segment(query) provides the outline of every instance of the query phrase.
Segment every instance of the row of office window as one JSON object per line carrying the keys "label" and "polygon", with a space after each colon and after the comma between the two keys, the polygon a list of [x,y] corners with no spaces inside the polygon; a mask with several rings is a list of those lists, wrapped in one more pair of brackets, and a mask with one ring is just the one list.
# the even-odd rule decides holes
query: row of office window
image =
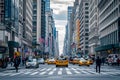
{"label": "row of office window", "polygon": [[[114,0],[105,10],[100,16],[100,20],[103,19],[106,15],[107,14],[111,12],[116,6],[118,4],[117,1],[118,0]],[[100,10],[100,12],[101,12],[101,11]]]}
{"label": "row of office window", "polygon": [[106,28],[100,32],[101,36],[102,34],[103,36],[108,34],[116,30],[117,30],[118,24],[117,20],[116,22],[114,22],[110,25],[106,27],[108,28]]}
{"label": "row of office window", "polygon": [[102,21],[100,24],[100,27],[103,27],[111,21],[117,17],[118,17],[118,8],[115,9],[117,10],[115,10],[107,17],[103,20]]}
{"label": "row of office window", "polygon": [[106,35],[106,36],[101,38],[100,41],[102,46],[103,45],[114,44],[118,43],[118,31],[116,31],[108,35]]}

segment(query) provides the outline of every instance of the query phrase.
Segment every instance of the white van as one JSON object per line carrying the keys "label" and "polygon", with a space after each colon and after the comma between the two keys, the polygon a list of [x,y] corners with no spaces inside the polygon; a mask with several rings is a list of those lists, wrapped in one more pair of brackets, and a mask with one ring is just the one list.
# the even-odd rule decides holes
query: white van
{"label": "white van", "polygon": [[120,54],[109,54],[107,58],[107,61],[108,65],[116,65],[117,63],[117,59],[120,58]]}

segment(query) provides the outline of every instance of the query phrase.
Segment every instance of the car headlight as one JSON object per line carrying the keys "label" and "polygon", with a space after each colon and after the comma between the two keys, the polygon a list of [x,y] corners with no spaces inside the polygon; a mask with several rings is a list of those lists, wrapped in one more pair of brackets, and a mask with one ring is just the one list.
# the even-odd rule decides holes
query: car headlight
{"label": "car headlight", "polygon": [[37,63],[34,63],[35,66]]}
{"label": "car headlight", "polygon": [[28,62],[26,62],[26,65],[28,65]]}

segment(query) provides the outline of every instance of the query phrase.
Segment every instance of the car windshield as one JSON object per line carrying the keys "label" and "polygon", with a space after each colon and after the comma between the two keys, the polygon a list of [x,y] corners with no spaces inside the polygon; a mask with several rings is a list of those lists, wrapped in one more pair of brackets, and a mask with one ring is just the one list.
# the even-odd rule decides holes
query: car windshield
{"label": "car windshield", "polygon": [[43,58],[39,58],[38,60],[45,60]]}
{"label": "car windshield", "polygon": [[80,61],[87,61],[83,58],[80,58]]}
{"label": "car windshield", "polygon": [[38,60],[34,59],[31,61],[35,62]]}
{"label": "car windshield", "polygon": [[65,58],[59,58],[56,60],[68,60]]}
{"label": "car windshield", "polygon": [[32,62],[32,59],[31,59],[29,60],[28,61],[28,62]]}

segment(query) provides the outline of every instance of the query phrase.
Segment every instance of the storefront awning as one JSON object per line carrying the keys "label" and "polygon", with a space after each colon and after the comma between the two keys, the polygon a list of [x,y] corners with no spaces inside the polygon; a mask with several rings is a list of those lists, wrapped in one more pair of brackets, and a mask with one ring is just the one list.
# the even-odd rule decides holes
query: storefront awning
{"label": "storefront awning", "polygon": [[16,48],[20,47],[18,42],[12,41],[8,41],[8,47],[12,47]]}
{"label": "storefront awning", "polygon": [[119,44],[108,44],[110,45],[99,46],[95,48],[96,53],[97,52],[109,50],[115,48],[119,48]]}

